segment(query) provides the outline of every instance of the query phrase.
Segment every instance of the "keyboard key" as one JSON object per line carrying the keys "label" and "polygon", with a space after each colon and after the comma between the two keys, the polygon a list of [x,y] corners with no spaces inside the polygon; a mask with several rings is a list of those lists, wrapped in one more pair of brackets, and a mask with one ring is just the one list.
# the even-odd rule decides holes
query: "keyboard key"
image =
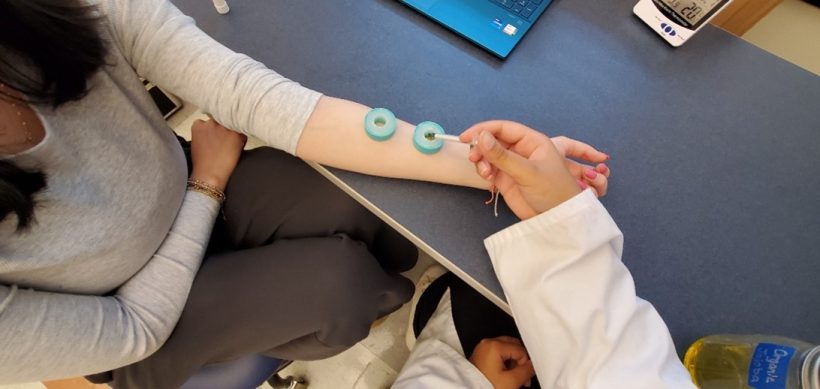
{"label": "keyboard key", "polygon": [[530,17],[544,0],[488,0],[494,3],[505,8],[510,12],[514,14],[517,14],[526,19]]}

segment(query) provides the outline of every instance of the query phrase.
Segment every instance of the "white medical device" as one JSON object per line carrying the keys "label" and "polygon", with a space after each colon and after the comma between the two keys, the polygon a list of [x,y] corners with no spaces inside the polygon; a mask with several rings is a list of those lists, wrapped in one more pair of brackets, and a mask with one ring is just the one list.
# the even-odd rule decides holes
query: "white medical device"
{"label": "white medical device", "polygon": [[634,13],[673,46],[681,46],[733,0],[640,0],[633,9]]}

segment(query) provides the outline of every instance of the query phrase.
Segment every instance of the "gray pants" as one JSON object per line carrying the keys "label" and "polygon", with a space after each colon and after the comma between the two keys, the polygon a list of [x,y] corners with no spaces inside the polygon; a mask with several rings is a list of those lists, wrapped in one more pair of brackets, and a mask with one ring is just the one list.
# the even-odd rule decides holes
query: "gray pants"
{"label": "gray pants", "polygon": [[223,208],[224,215],[215,226],[208,254],[199,270],[180,320],[171,336],[159,351],[142,361],[93,378],[97,381],[114,380],[109,383],[116,389],[126,388],[157,389],[179,387],[202,366],[256,353],[284,359],[307,360],[326,358],[345,350],[367,336],[372,322],[398,308],[412,297],[413,283],[396,273],[410,269],[415,263],[418,252],[413,245],[300,160],[276,150],[265,148],[245,152],[226,190],[227,198]]}

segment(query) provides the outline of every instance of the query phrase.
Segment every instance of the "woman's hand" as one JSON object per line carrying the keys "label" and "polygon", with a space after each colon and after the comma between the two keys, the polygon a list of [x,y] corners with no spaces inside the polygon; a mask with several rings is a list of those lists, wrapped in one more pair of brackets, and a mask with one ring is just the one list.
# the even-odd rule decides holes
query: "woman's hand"
{"label": "woman's hand", "polygon": [[477,137],[479,145],[471,150],[469,158],[475,164],[479,175],[493,183],[503,196],[506,202],[519,218],[526,219],[546,211],[576,195],[585,184],[589,183],[599,194],[605,193],[609,169],[604,165],[599,165],[597,170],[565,158],[572,157],[592,161],[608,159],[606,155],[583,143],[560,137],[554,140],[530,128],[518,123],[507,121],[492,121],[477,124],[460,135],[463,142],[468,142]]}
{"label": "woman's hand", "polygon": [[222,126],[214,120],[196,120],[192,127],[191,151],[193,168],[191,178],[205,183],[219,190],[224,191],[230,177],[237,164],[243,148],[247,139],[245,135],[237,133]]}

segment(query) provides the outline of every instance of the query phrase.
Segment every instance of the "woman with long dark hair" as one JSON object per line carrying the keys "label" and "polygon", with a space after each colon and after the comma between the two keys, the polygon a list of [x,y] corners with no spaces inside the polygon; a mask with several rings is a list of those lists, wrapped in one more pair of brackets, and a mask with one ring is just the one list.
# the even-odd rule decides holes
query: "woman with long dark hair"
{"label": "woman with long dark hair", "polygon": [[[397,274],[414,266],[416,252],[413,246],[293,156],[366,173],[487,188],[467,159],[467,148],[449,147],[432,157],[421,157],[406,140],[414,127],[400,121],[394,142],[372,142],[361,127],[368,108],[352,102],[320,95],[211,40],[167,0],[0,0],[0,384],[95,374],[116,388],[176,388],[203,365],[255,353],[288,359],[316,359],[340,352],[366,336],[372,321],[398,308],[412,296],[412,283]],[[188,158],[145,92],[138,74],[210,112],[218,122],[197,122]],[[273,147],[241,152],[244,139],[239,133],[254,135]],[[585,180],[581,166],[574,165],[577,179]],[[590,148],[590,160],[604,160]],[[602,175],[590,185],[601,185]]]}

